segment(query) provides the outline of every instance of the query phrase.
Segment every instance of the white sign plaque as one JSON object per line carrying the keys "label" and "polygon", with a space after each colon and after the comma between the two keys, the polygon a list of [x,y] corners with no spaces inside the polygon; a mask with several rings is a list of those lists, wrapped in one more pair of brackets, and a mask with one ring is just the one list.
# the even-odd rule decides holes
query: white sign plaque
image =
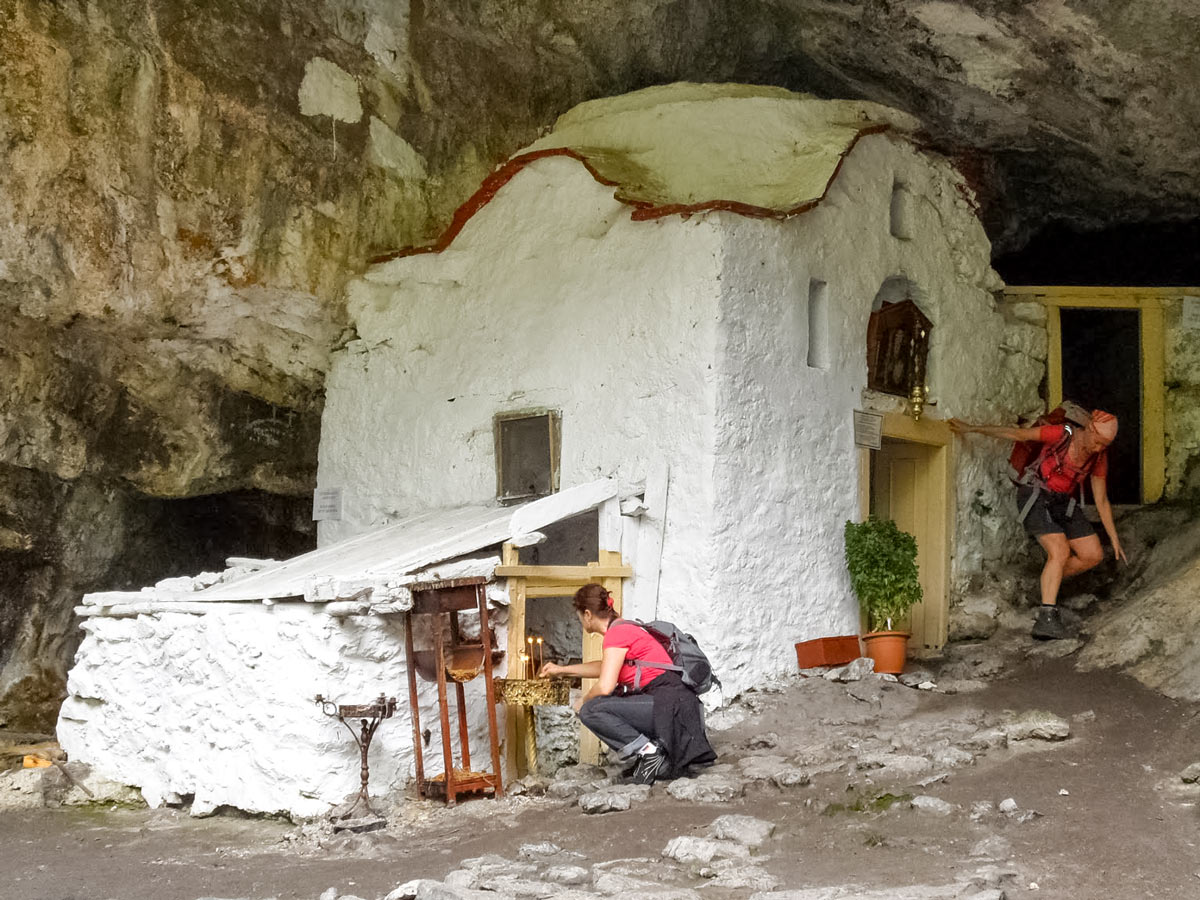
{"label": "white sign plaque", "polygon": [[1182,313],[1182,328],[1189,330],[1200,330],[1200,297],[1192,296],[1183,296]]}
{"label": "white sign plaque", "polygon": [[855,410],[853,414],[854,438],[856,446],[877,450],[881,449],[883,415],[879,414]]}
{"label": "white sign plaque", "polygon": [[318,488],[314,490],[313,511],[312,517],[313,521],[338,521],[342,520],[343,498],[343,487],[334,487]]}

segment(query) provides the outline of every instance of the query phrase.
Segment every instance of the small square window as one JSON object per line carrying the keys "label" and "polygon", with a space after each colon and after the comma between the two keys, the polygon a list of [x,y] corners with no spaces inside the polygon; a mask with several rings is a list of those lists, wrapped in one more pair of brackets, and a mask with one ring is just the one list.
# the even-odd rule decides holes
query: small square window
{"label": "small square window", "polygon": [[518,502],[548,495],[557,491],[559,486],[560,416],[557,411],[538,410],[500,414],[495,417],[495,437],[498,497],[504,503]]}

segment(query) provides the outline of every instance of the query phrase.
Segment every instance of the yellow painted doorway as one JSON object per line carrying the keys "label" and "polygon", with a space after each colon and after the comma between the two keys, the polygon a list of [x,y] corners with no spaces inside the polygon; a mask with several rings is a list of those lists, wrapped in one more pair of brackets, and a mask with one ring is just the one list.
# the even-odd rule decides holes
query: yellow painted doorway
{"label": "yellow painted doorway", "polygon": [[881,449],[870,452],[867,476],[869,489],[862,498],[864,513],[895,521],[898,527],[916,537],[923,600],[912,609],[907,623],[894,623],[895,627],[911,631],[910,653],[915,656],[938,652],[946,642],[948,633],[949,599],[948,580],[952,516],[951,447],[949,430],[943,422],[931,421],[916,423],[906,417],[886,416]]}
{"label": "yellow painted doorway", "polygon": [[[1164,310],[1166,305],[1194,292],[1190,288],[1049,286],[1009,286],[1004,291],[1010,303],[1034,301],[1046,306],[1048,344],[1047,373],[1048,407],[1053,408],[1063,401],[1063,313],[1077,311],[1102,311],[1129,310],[1137,313],[1140,349],[1139,371],[1127,373],[1140,381],[1140,502],[1153,503],[1162,498],[1165,484],[1165,348]],[[1126,429],[1125,434],[1132,434],[1135,429]]]}

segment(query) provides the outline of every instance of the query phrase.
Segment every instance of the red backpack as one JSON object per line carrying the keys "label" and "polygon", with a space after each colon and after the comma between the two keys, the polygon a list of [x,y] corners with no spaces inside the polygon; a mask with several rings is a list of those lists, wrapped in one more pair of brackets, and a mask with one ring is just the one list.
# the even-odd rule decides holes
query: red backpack
{"label": "red backpack", "polygon": [[[1012,480],[1019,485],[1033,485],[1036,489],[1022,509],[1018,521],[1023,521],[1040,491],[1046,487],[1040,476],[1043,462],[1052,455],[1057,461],[1056,468],[1073,470],[1080,490],[1079,503],[1083,505],[1083,484],[1098,455],[1094,454],[1078,469],[1067,461],[1067,451],[1076,428],[1084,428],[1090,423],[1091,415],[1085,408],[1071,401],[1063,401],[1059,406],[1034,421],[1034,426],[1064,426],[1063,436],[1053,444],[1044,444],[1038,441],[1021,441],[1015,442],[1009,458]],[[1071,515],[1076,501],[1073,496],[1068,506],[1067,515]]]}

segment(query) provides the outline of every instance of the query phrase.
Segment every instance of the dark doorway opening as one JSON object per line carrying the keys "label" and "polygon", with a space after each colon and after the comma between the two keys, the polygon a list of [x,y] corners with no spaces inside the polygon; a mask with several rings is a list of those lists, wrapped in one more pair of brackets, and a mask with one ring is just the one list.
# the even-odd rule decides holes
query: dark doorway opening
{"label": "dark doorway opening", "polygon": [[1090,409],[1099,408],[1112,412],[1121,421],[1118,437],[1109,450],[1108,496],[1113,503],[1132,504],[1140,503],[1142,492],[1141,452],[1142,446],[1141,395],[1140,315],[1137,310],[1113,309],[1061,309],[1062,360],[1062,396]]}

